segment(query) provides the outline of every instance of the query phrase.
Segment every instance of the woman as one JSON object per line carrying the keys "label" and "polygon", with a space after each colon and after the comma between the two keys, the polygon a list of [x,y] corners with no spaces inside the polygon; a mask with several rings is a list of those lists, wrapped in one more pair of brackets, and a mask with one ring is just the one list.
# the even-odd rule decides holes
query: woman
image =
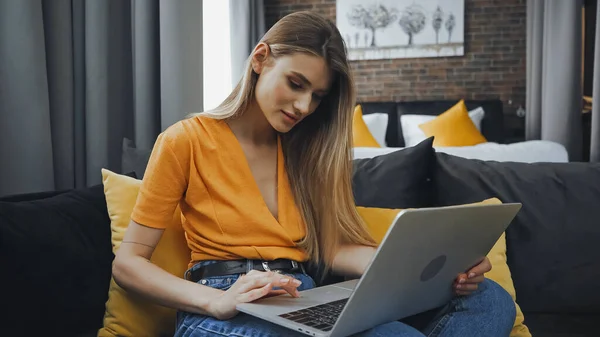
{"label": "woman", "polygon": [[[284,17],[267,32],[250,56],[245,74],[228,98],[215,110],[194,115],[173,125],[158,137],[144,179],[130,225],[114,263],[114,278],[120,286],[162,304],[179,310],[176,336],[293,336],[295,332],[237,312],[235,304],[283,293],[297,297],[301,291],[315,286],[315,282],[305,271],[304,262],[319,263],[325,271],[352,276],[361,275],[375,251],[375,244],[356,211],[351,186],[351,124],[353,107],[355,103],[354,86],[341,36],[333,23],[311,12],[297,12]],[[510,296],[494,283],[484,279],[483,273],[491,270],[487,258],[466,275],[460,275],[455,285],[458,297],[427,322],[420,331],[402,322],[385,324],[364,332],[363,336],[396,335],[400,336],[449,335],[507,336],[514,322],[515,310]],[[182,210],[183,227],[192,253],[190,267],[183,279],[173,276],[149,262],[152,253],[178,204]]]}

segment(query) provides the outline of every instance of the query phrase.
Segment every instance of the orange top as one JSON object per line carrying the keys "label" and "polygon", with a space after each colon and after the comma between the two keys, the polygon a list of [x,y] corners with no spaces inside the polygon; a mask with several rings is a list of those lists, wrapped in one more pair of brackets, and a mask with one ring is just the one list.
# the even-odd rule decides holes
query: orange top
{"label": "orange top", "polygon": [[307,261],[307,254],[295,244],[306,235],[305,225],[295,204],[285,169],[281,141],[278,136],[277,177],[278,220],[270,212],[255,181],[241,146],[230,128],[224,121],[202,116],[198,116],[177,122],[159,135],[152,152],[131,218],[138,223],[152,228],[165,228],[169,223],[178,203],[182,212],[182,224],[191,253],[190,266],[201,260],[258,259],[268,260],[284,258],[300,261]]}

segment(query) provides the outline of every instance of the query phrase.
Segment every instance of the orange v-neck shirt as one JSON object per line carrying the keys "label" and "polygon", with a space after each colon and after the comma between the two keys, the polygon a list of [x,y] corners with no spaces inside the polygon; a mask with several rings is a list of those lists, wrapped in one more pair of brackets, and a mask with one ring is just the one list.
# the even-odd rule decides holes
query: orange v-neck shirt
{"label": "orange v-neck shirt", "polygon": [[295,244],[306,235],[305,225],[295,204],[286,173],[281,142],[278,137],[277,182],[278,220],[270,212],[255,181],[242,148],[229,126],[224,121],[198,116],[177,122],[159,135],[152,152],[131,218],[138,223],[152,228],[165,228],[171,220],[178,204],[182,210],[182,226],[185,232],[188,245],[192,252],[190,266],[199,261],[211,259],[224,260],[245,258],[270,260],[279,258],[306,261],[308,255]]}

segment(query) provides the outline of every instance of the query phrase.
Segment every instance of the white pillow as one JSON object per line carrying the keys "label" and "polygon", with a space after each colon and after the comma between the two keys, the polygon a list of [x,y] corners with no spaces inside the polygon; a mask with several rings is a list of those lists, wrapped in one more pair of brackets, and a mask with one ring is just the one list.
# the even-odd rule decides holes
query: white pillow
{"label": "white pillow", "polygon": [[[403,136],[406,148],[407,147],[413,146],[418,144],[427,138],[425,134],[419,127],[419,125],[435,119],[437,116],[410,114],[400,116]],[[469,116],[477,128],[481,133],[481,122],[485,115],[485,113],[482,107],[477,108],[469,111]]]}
{"label": "white pillow", "polygon": [[385,140],[389,116],[385,113],[373,113],[369,114],[363,115],[363,119],[368,129],[380,146],[385,147],[387,146]]}

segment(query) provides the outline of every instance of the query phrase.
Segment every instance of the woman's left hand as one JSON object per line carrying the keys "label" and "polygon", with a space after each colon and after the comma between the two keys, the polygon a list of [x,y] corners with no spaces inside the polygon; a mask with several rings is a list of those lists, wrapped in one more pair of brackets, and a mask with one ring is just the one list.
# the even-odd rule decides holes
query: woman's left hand
{"label": "woman's left hand", "polygon": [[486,256],[480,263],[469,270],[465,273],[459,274],[456,280],[453,285],[454,290],[457,295],[464,296],[469,295],[473,292],[477,290],[479,283],[484,282],[484,274],[488,272],[492,269],[491,263]]}

